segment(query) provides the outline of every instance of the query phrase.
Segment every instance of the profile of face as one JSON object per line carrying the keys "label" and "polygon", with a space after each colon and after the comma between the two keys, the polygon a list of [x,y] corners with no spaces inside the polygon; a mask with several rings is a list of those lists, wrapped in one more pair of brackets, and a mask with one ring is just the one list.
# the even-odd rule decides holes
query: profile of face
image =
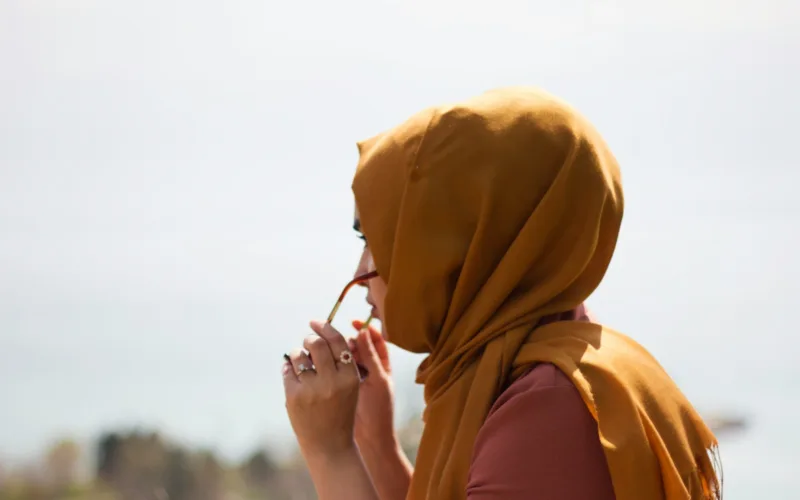
{"label": "profile of face", "polygon": [[[383,322],[382,314],[386,293],[388,288],[386,282],[379,276],[360,284],[367,288],[367,295],[366,299],[368,303],[372,308],[371,313],[373,317]],[[358,216],[358,212],[356,212],[354,227],[360,238],[364,240],[364,245],[355,274],[356,277],[366,274],[375,270],[375,265],[368,243],[364,237],[360,230],[360,224]],[[386,331],[384,325],[383,332],[384,337],[386,337]]]}

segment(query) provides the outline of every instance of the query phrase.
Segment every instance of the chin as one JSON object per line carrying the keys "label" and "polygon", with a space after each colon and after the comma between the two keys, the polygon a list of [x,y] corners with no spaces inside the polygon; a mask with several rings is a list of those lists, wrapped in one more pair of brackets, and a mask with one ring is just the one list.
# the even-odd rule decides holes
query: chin
{"label": "chin", "polygon": [[381,325],[375,325],[376,327],[380,332],[383,339],[388,341],[388,338],[385,326],[383,319],[380,314],[376,311],[373,315],[374,319],[379,321]]}

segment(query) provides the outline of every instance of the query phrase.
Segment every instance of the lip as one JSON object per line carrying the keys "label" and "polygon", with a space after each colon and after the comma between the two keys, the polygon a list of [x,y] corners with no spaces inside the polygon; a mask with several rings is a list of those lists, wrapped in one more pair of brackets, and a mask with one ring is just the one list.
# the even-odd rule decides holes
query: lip
{"label": "lip", "polygon": [[378,310],[376,305],[371,301],[370,301],[368,297],[366,301],[371,308],[370,312],[372,317],[373,317],[377,318],[378,314]]}

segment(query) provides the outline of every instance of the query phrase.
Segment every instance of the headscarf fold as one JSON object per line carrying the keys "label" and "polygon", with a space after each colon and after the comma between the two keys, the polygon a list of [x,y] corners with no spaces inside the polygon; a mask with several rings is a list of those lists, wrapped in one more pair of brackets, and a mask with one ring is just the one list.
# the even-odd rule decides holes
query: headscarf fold
{"label": "headscarf fold", "polygon": [[542,318],[578,308],[598,286],[610,263],[623,216],[623,196],[618,164],[597,131],[571,107],[543,92],[525,87],[491,91],[468,101],[424,110],[397,127],[359,144],[360,159],[353,187],[362,230],[369,243],[378,273],[389,283],[384,308],[384,324],[389,341],[409,351],[429,354],[418,369],[417,380],[425,386],[425,425],[409,494],[410,500],[465,498],[468,472],[475,438],[496,398],[512,382],[540,361],[554,364],[572,380],[596,421],[618,500],[718,498],[721,494],[715,467],[715,437],[661,366],[631,338],[592,322],[560,321],[541,325]]}

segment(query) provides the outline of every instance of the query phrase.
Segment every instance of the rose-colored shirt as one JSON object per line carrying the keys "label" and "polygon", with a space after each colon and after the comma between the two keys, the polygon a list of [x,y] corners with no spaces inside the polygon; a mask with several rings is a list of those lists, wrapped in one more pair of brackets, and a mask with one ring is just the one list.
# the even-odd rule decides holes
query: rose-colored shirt
{"label": "rose-colored shirt", "polygon": [[597,424],[583,402],[577,389],[563,373],[552,364],[539,364],[510,385],[495,402],[476,438],[467,489],[467,500],[504,500],[525,499],[548,500],[615,500],[613,488],[605,456],[599,440]]}

